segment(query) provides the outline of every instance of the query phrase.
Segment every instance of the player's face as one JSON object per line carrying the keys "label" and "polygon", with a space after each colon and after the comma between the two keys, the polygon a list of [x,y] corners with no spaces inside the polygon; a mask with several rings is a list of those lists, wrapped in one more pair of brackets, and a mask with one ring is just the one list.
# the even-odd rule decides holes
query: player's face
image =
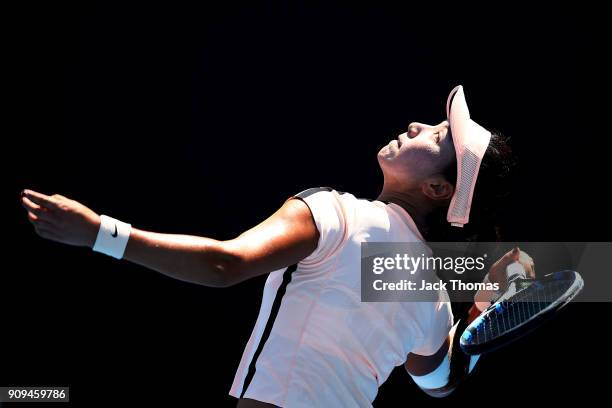
{"label": "player's face", "polygon": [[444,121],[437,125],[430,125],[414,122],[409,125],[407,132],[401,134],[378,152],[378,160],[384,174],[409,184],[418,183],[440,173],[454,161],[455,153],[448,121]]}

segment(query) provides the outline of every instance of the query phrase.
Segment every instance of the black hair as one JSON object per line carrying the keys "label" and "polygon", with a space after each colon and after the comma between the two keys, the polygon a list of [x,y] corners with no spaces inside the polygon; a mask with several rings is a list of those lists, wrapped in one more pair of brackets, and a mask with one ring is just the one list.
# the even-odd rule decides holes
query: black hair
{"label": "black hair", "polygon": [[[471,207],[469,222],[461,228],[451,226],[446,219],[448,207],[441,207],[433,211],[427,219],[428,230],[425,234],[425,238],[429,241],[454,241],[501,241],[503,237],[503,220],[507,209],[505,206],[511,190],[513,168],[516,166],[516,159],[509,144],[509,139],[498,133],[492,133],[490,142],[481,163]],[[457,179],[457,163],[454,159],[443,172],[444,177],[454,186]]]}

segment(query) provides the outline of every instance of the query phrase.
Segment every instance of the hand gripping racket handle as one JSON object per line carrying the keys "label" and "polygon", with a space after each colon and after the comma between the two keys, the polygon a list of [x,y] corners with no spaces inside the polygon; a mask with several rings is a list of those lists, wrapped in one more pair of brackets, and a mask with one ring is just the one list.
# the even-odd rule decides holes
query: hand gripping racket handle
{"label": "hand gripping racket handle", "polygon": [[520,278],[526,278],[527,276],[526,271],[524,267],[521,263],[517,261],[507,266],[506,271],[507,281],[509,282],[515,279]]}
{"label": "hand gripping racket handle", "polygon": [[[474,297],[474,301],[477,309],[481,312],[489,307],[503,295],[500,291],[484,290],[478,290]],[[526,278],[526,272],[522,264],[518,261],[512,263],[506,267],[506,280],[511,288],[508,293],[514,294],[515,291],[511,284],[515,279],[522,278]],[[484,279],[488,282],[488,277]]]}

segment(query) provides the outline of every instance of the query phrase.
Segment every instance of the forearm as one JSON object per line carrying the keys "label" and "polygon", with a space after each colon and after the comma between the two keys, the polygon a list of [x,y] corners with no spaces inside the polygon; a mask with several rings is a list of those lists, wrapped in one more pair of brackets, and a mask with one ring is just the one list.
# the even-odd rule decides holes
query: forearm
{"label": "forearm", "polygon": [[232,268],[236,263],[236,257],[227,251],[224,242],[202,237],[183,235],[157,233],[140,230],[132,228],[123,259],[138,264],[176,279],[208,286],[223,287],[232,284]]}
{"label": "forearm", "polygon": [[469,315],[466,319],[462,319],[456,324],[451,329],[446,340],[440,348],[437,353],[431,356],[417,356],[411,353],[406,363],[406,369],[418,386],[426,393],[431,396],[439,398],[444,397],[450,394],[465,380],[472,370],[480,356],[469,356],[460,349],[459,343],[459,339],[465,328],[474,317]]}

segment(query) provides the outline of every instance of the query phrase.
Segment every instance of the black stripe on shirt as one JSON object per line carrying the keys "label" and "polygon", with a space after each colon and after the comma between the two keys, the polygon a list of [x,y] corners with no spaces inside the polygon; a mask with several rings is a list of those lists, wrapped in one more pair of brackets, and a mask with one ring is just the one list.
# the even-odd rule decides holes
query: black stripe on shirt
{"label": "black stripe on shirt", "polygon": [[303,199],[318,192],[325,191],[329,192],[333,190],[332,188],[328,187],[316,187],[314,188],[310,188],[303,191],[302,191],[294,196],[295,197]]}
{"label": "black stripe on shirt", "polygon": [[297,268],[297,264],[289,266],[284,272],[282,282],[278,289],[263,333],[257,348],[250,363],[248,371],[244,381],[242,392],[240,398],[243,398],[247,389],[251,382],[256,372],[256,362],[272,330],[274,322],[280,309],[282,299],[286,291],[286,289],[292,278],[292,274]]}

